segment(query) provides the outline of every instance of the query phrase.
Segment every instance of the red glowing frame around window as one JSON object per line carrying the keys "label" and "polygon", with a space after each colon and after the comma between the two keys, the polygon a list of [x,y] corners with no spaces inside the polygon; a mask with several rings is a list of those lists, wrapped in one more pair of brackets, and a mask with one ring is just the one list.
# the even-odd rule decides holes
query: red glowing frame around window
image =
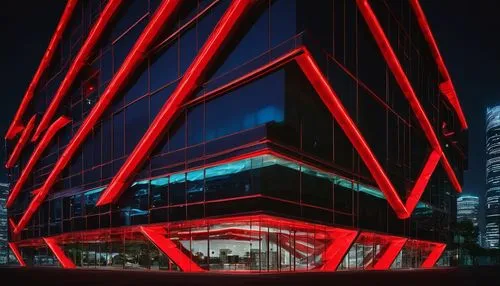
{"label": "red glowing frame around window", "polygon": [[41,120],[31,141],[37,141],[42,132],[48,127],[60,104],[68,92],[79,73],[85,65],[88,58],[91,54],[99,40],[121,4],[123,0],[110,0],[105,7],[96,21],[80,50],[76,56],[65,77],[63,80]]}
{"label": "red glowing frame around window", "polygon": [[72,121],[62,115],[51,125],[43,137],[38,145],[37,145],[26,166],[22,171],[20,176],[10,194],[7,200],[6,205],[7,209],[11,207],[31,173],[31,172],[41,156],[58,131]]}
{"label": "red glowing frame around window", "polygon": [[129,78],[145,57],[146,53],[162,30],[165,24],[170,20],[183,1],[173,0],[164,0],[157,9],[149,23],[141,34],[124,61],[120,68],[112,79],[87,117],[69,143],[42,187],[37,192],[13,232],[17,234],[25,227],[35,212],[43,202],[64,169],[65,169],[72,158],[107,108],[118,93],[126,84]]}
{"label": "red glowing frame around window", "polygon": [[368,0],[357,0],[357,4],[381,52],[401,89],[406,97],[432,148],[440,155],[443,167],[449,178],[451,183],[457,192],[461,192],[461,186],[456,176],[454,171],[444,153],[437,137],[429,120],[426,115],[424,110],[417,97],[414,90],[386,36],[384,31],[370,5]]}
{"label": "red glowing frame around window", "polygon": [[[291,60],[296,60],[306,76],[320,96],[323,101],[355,147],[375,179],[379,187],[386,197],[389,203],[400,218],[408,218],[413,210],[416,206],[441,156],[436,151],[431,153],[413,189],[409,195],[405,206],[400,199],[397,192],[387,176],[368,145],[338,98],[317,66],[312,57],[306,49],[298,49],[269,64],[277,64],[282,65]],[[147,156],[148,152],[141,153],[144,148],[140,149],[136,148],[113,181],[120,175],[120,176],[129,180],[136,169]],[[128,187],[127,182],[120,182],[119,188],[112,184],[101,197],[97,204],[110,203],[118,198],[124,187]],[[158,138],[163,132],[162,130],[153,133],[150,129],[141,141],[146,139],[149,142],[157,142]],[[241,78],[244,82],[253,74],[260,74],[260,70],[269,70],[270,66],[266,65],[261,68]],[[237,82],[232,82],[228,85],[237,85]],[[175,111],[170,110],[171,115],[175,113]],[[156,129],[158,125],[154,125]],[[102,198],[106,198],[105,202]]]}
{"label": "red glowing frame around window", "polygon": [[28,142],[35,125],[36,118],[36,114],[32,116],[26,127],[22,132],[22,134],[19,139],[19,140],[15,146],[5,166],[7,168],[12,168],[16,163],[20,156],[22,151]]}
{"label": "red glowing frame around window", "polygon": [[464,130],[468,128],[468,126],[455,90],[454,86],[447,68],[442,57],[424,12],[420,4],[420,0],[409,0],[410,3],[417,18],[417,21],[423,33],[424,37],[430,46],[431,52],[438,66],[438,68],[444,80],[440,85],[440,91],[444,94],[448,101],[454,109],[457,115],[462,128]]}
{"label": "red glowing frame around window", "polygon": [[35,74],[26,92],[11,124],[6,134],[5,139],[11,140],[20,132],[24,129],[22,118],[32,99],[36,88],[42,75],[49,65],[57,49],[63,34],[70,21],[73,12],[77,4],[78,0],[68,0],[61,18],[52,37],[47,49]]}

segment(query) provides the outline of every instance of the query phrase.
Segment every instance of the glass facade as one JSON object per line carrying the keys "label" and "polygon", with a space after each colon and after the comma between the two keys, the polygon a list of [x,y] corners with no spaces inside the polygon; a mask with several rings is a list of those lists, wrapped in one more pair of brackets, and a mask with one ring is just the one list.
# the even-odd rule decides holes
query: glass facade
{"label": "glass facade", "polygon": [[[304,0],[259,0],[234,31],[189,97],[175,112],[175,119],[159,137],[142,167],[128,178],[129,188],[112,204],[96,206],[100,197],[133,152],[162,108],[181,87],[183,78],[190,75],[190,65],[200,54],[219,21],[234,2],[226,0],[185,0],[176,11],[174,18],[145,53],[140,66],[128,75],[127,82],[71,159],[46,198],[14,241],[29,265],[59,264],[41,238],[53,236],[76,268],[132,268],[183,271],[197,269],[216,271],[302,271],[317,270],[427,267],[435,259],[428,253],[439,250],[452,239],[450,226],[456,218],[456,197],[447,175],[440,165],[435,170],[411,218],[404,220],[399,219],[346,134],[325,105],[307,74],[293,56],[308,51],[361,133],[403,201],[419,176],[429,152],[430,146],[405,97],[380,52],[366,22],[360,17],[355,1],[320,1],[313,5]],[[32,193],[42,187],[90,113],[100,104],[127,56],[156,13],[160,1],[137,1],[124,3],[58,109],[56,115],[71,118],[72,122],[59,131],[39,160],[9,211],[9,217],[15,222],[20,221],[31,206]],[[439,92],[440,74],[412,9],[405,1],[371,1],[378,18],[387,20],[383,27],[441,143],[448,148],[444,152],[461,182],[464,165],[465,136],[449,137],[450,133],[462,134],[453,109]],[[78,1],[77,11],[64,34],[57,52],[62,62],[54,62],[39,84],[25,119],[36,113],[43,114],[64,77],[68,67],[106,3],[97,1]],[[17,184],[37,142],[26,145],[17,165],[10,170],[11,183]],[[355,229],[351,243],[332,243]],[[345,247],[345,257],[335,257],[333,247]],[[163,244],[175,246],[176,254],[162,252]],[[162,227],[162,232],[149,236],[145,228]],[[6,152],[11,152],[17,141],[10,141]],[[444,265],[450,262],[443,258],[437,264]],[[395,263],[388,263],[388,250]],[[273,216],[256,217],[256,213]]]}
{"label": "glass facade", "polygon": [[486,196],[485,245],[488,248],[500,248],[500,157],[498,153],[500,149],[500,106],[487,108],[486,115]]}

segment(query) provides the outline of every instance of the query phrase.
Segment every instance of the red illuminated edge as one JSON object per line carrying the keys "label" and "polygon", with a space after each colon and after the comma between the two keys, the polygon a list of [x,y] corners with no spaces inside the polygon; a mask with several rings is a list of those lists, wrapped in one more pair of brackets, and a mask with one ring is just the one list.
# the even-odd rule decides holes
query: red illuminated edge
{"label": "red illuminated edge", "polygon": [[[107,241],[114,235],[124,235],[134,233],[141,233],[172,260],[184,272],[196,272],[205,271],[180,250],[176,244],[168,238],[168,229],[203,227],[210,225],[233,223],[242,223],[254,221],[278,228],[286,228],[290,227],[307,231],[319,231],[326,234],[330,242],[322,253],[323,265],[311,271],[336,271],[342,261],[354,242],[360,242],[383,243],[387,245],[381,252],[374,266],[365,269],[388,270],[404,246],[415,249],[428,250],[429,254],[422,264],[422,268],[433,267],[444,251],[446,244],[407,238],[341,227],[324,225],[264,214],[247,214],[249,215],[219,217],[178,222],[159,223],[142,226],[129,226],[74,232],[36,239],[30,239],[14,242],[9,242],[9,246],[13,245],[22,261],[18,247],[38,247],[47,245],[55,255],[62,267],[70,269],[75,268],[74,263],[65,254],[60,245],[68,244],[76,242],[97,241]],[[215,234],[217,230],[206,229],[206,233]],[[303,244],[297,246],[304,248]]]}
{"label": "red illuminated edge", "polygon": [[70,21],[73,12],[77,4],[78,0],[68,0],[61,18],[52,37],[47,49],[35,74],[26,92],[11,124],[6,134],[5,139],[10,140],[14,138],[17,134],[24,129],[23,125],[22,118],[30,102],[34,95],[35,90],[43,73],[48,67],[56,51],[65,30]]}
{"label": "red illuminated edge", "polygon": [[182,3],[182,1],[168,0],[164,0],[157,9],[149,23],[141,34],[124,61],[120,68],[112,79],[103,93],[87,117],[69,143],[42,187],[30,203],[13,232],[17,234],[25,227],[35,212],[43,202],[64,169],[68,164],[72,158],[107,108],[119,92],[127,83],[128,79],[143,60],[148,49],[164,27],[165,24],[170,20]]}
{"label": "red illuminated edge", "polygon": [[12,190],[7,200],[6,205],[7,209],[11,207],[21,190],[39,159],[47,147],[59,130],[72,121],[64,116],[59,117],[49,128],[38,145],[37,145],[26,166],[22,171],[20,176]]}
{"label": "red illuminated edge", "polygon": [[31,136],[31,132],[33,131],[36,119],[36,114],[32,116],[32,117],[23,131],[22,134],[14,148],[5,166],[5,168],[11,168],[15,165],[19,158],[23,149],[29,141],[29,137]]}
{"label": "red illuminated edge", "polygon": [[101,195],[96,205],[100,206],[111,203],[116,200],[131,183],[132,175],[138,171],[166,131],[169,124],[174,118],[188,98],[194,93],[197,87],[201,84],[201,80],[217,56],[222,46],[238,26],[238,22],[242,20],[243,16],[255,3],[255,1],[240,0],[232,2],[225,12],[189,67],[178,85],[151,124],[146,132],[118,172],[114,177],[108,187]]}
{"label": "red illuminated edge", "polygon": [[467,122],[459,101],[449,73],[447,68],[442,57],[435,39],[431,30],[428,22],[419,0],[409,0],[417,19],[417,21],[423,33],[424,37],[428,43],[430,47],[431,52],[434,58],[440,72],[445,81],[446,82],[441,83],[440,88],[443,94],[444,94],[448,101],[454,109],[457,115],[462,128],[464,130],[468,128]]}
{"label": "red illuminated edge", "polygon": [[12,242],[8,242],[8,245],[11,250],[18,261],[21,267],[26,267],[26,264],[16,244]]}
{"label": "red illuminated edge", "polygon": [[54,255],[58,260],[62,267],[63,268],[68,269],[72,269],[76,268],[76,266],[71,259],[68,258],[64,252],[64,251],[57,243],[56,239],[52,238],[43,238],[43,239],[48,247],[50,248]]}
{"label": "red illuminated edge", "polygon": [[48,127],[60,104],[67,94],[79,73],[86,64],[87,59],[91,54],[102,35],[118,9],[122,1],[120,0],[110,0],[105,7],[96,21],[83,45],[74,60],[51,102],[40,122],[32,139],[32,141],[37,141],[42,132]]}
{"label": "red illuminated edge", "polygon": [[400,87],[408,101],[428,140],[433,149],[440,154],[443,167],[456,191],[461,193],[461,186],[454,171],[444,153],[434,130],[407,77],[401,65],[386,36],[384,31],[370,5],[368,0],[357,0],[357,5],[368,25],[380,50]]}

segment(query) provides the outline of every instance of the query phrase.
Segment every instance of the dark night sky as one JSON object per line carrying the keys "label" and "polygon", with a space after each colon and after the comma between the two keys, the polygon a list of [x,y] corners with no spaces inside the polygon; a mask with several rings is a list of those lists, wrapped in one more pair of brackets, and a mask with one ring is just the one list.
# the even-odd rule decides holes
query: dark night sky
{"label": "dark night sky", "polygon": [[[498,85],[500,73],[500,41],[497,34],[500,29],[500,19],[498,15],[500,8],[500,0],[420,0],[427,15],[443,56],[453,79],[469,124],[469,168],[465,176],[465,192],[482,196],[484,192],[484,124],[485,106],[500,102],[500,89]],[[1,78],[4,88],[2,96],[0,119],[0,134],[3,136],[34,73],[47,46],[64,6],[64,1],[30,1],[29,5],[24,1],[6,1],[1,10],[1,33],[3,37],[1,61],[2,60]],[[5,175],[2,171],[0,180],[5,181]],[[1,151],[0,161],[4,162],[4,155]],[[23,11],[18,13],[12,11]]]}

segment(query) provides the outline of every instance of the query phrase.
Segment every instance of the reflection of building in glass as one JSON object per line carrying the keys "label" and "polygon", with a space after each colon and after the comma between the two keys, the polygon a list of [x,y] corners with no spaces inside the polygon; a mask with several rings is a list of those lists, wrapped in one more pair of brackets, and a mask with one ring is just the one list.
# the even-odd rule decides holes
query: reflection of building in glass
{"label": "reflection of building in glass", "polygon": [[[64,267],[126,268],[191,271],[301,271],[310,270],[415,268],[449,264],[449,253],[443,250],[451,240],[451,226],[456,218],[456,192],[460,191],[466,151],[466,124],[450,78],[434,44],[417,1],[401,6],[395,1],[373,1],[374,9],[348,1],[267,0],[253,1],[204,0],[174,1],[70,1],[61,31],[39,71],[6,136],[9,173],[13,187],[8,201],[9,215],[15,225],[11,249],[29,265],[59,264]],[[378,30],[377,19],[384,21]]]}
{"label": "reflection of building in glass", "polygon": [[0,183],[0,264],[6,264],[8,259],[8,247],[7,243],[8,239],[8,225],[7,210],[5,206],[6,200],[8,196],[9,192],[9,184]]}
{"label": "reflection of building in glass", "polygon": [[478,227],[479,219],[479,197],[475,196],[467,195],[462,195],[457,198],[457,222],[466,221],[471,221],[475,227]]}
{"label": "reflection of building in glass", "polygon": [[487,108],[486,115],[486,208],[485,212],[486,216],[485,246],[491,248],[500,248],[500,106],[496,106]]}

